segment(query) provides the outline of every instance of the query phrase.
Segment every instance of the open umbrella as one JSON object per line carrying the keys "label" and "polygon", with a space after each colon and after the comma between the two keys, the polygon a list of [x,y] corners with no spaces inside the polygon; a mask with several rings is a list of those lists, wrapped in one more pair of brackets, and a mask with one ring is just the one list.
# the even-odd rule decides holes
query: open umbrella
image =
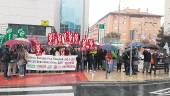
{"label": "open umbrella", "polygon": [[38,43],[39,44],[40,44],[38,40],[35,38],[28,38],[28,39],[31,43],[31,45],[34,49]]}
{"label": "open umbrella", "polygon": [[129,42],[128,47],[132,46],[135,47],[140,47],[144,45],[142,42],[132,42],[134,43],[130,43]]}
{"label": "open umbrella", "polygon": [[152,49],[158,49],[160,48],[156,45],[152,44],[147,44],[143,46],[143,48]]}
{"label": "open umbrella", "polygon": [[10,40],[6,41],[3,45],[8,45],[10,47],[15,47],[13,46],[17,45],[30,46],[32,44],[29,42],[16,40]]}
{"label": "open umbrella", "polygon": [[30,43],[31,42],[27,39],[23,38],[16,38],[15,40],[23,41],[26,42]]}
{"label": "open umbrella", "polygon": [[106,44],[102,46],[102,49],[109,51],[115,51],[119,49],[117,47],[110,44]]}

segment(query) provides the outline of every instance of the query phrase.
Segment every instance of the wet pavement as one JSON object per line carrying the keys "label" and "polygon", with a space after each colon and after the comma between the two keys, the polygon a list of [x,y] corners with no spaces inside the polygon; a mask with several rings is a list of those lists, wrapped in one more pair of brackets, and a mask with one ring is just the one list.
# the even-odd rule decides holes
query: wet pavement
{"label": "wet pavement", "polygon": [[17,76],[12,76],[11,79],[7,80],[4,79],[2,75],[0,75],[0,87],[14,87],[18,86],[16,87],[22,86],[20,87],[25,86],[44,86],[57,85],[74,84],[78,83],[82,81],[87,81],[87,79],[83,73],[81,72],[67,72],[63,73],[34,73],[26,74],[26,75],[24,78],[20,78],[17,74]]}
{"label": "wet pavement", "polygon": [[[0,77],[0,96],[170,96],[170,78],[169,80],[170,75],[168,74],[164,74],[161,70],[157,75],[140,73],[137,75],[131,76],[127,76],[122,72],[112,72],[108,77],[108,79],[105,78],[105,72],[103,71],[97,71],[92,73],[90,72],[77,72],[55,73],[45,73],[43,74],[39,73],[31,74],[27,74],[25,78],[19,78],[18,76],[14,77],[9,80],[4,80],[1,74]],[[88,73],[89,75],[86,74]],[[89,79],[92,78],[94,79]]]}
{"label": "wet pavement", "polygon": [[60,86],[55,85],[43,86],[16,87],[8,88],[0,88],[0,96],[169,96],[170,94],[170,81],[161,81],[157,82],[149,81],[147,82],[122,82],[114,83],[108,82],[98,83],[90,82],[86,82],[79,84],[70,85]]}
{"label": "wet pavement", "polygon": [[104,84],[84,84],[77,86],[77,90],[75,96],[170,96],[170,81],[165,81],[167,82],[151,82],[136,84],[138,83],[134,84],[136,83],[130,84],[110,84],[112,83]]}
{"label": "wet pavement", "polygon": [[169,74],[165,74],[164,71],[165,70],[162,70],[158,71],[156,75],[155,76],[152,72],[152,74],[148,74],[144,73],[143,75],[142,70],[135,75],[130,76],[125,74],[125,72],[118,72],[115,70],[109,74],[108,75],[107,77],[109,78],[106,78],[106,71],[100,70],[95,71],[97,72],[90,72],[84,71],[85,76],[88,78],[88,81],[142,81],[140,82],[148,80],[156,81],[154,80],[161,80],[170,79],[170,72]]}

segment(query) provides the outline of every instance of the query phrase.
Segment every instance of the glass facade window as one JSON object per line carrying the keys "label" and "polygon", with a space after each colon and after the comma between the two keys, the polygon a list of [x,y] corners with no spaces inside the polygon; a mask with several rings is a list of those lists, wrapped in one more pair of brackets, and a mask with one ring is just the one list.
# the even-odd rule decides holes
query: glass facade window
{"label": "glass facade window", "polygon": [[46,34],[46,27],[44,26],[28,25],[16,24],[9,24],[8,27],[12,28],[15,35],[16,33],[17,35],[18,29],[22,28],[26,33],[26,35],[36,35],[45,36]]}
{"label": "glass facade window", "polygon": [[61,33],[66,31],[75,32],[79,32],[80,34],[81,29],[82,13],[83,4],[83,0],[61,0],[61,7],[60,11],[61,15],[60,16],[60,31]]}

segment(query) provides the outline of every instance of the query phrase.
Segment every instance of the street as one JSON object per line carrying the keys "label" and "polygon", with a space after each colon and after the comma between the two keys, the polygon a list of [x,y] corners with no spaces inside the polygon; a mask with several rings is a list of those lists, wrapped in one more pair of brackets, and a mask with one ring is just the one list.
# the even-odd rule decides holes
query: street
{"label": "street", "polygon": [[129,83],[116,83],[102,82],[98,83],[90,82],[86,82],[79,84],[63,86],[40,86],[32,87],[6,88],[1,88],[0,92],[0,96],[169,96],[170,94],[170,82],[168,81],[161,81],[157,82],[148,81],[143,83],[144,82],[133,83],[135,82]]}
{"label": "street", "polygon": [[84,84],[77,86],[76,96],[166,96],[170,95],[170,84],[167,80],[167,82],[149,82],[141,84],[136,84],[138,83],[134,84]]}

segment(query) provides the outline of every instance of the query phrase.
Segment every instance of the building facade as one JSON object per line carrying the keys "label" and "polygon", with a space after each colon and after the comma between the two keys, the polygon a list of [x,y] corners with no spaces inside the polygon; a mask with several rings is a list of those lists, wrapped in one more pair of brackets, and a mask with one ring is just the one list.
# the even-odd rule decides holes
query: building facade
{"label": "building facade", "polygon": [[73,32],[78,32],[81,34],[87,30],[88,30],[88,18],[89,4],[89,0],[0,0],[0,31],[1,35],[6,33],[6,28],[11,27],[15,29],[22,27],[23,28],[28,31],[28,35],[38,35],[47,36],[48,33],[52,31],[61,32],[68,31],[66,30]]}
{"label": "building facade", "polygon": [[[106,39],[107,39],[106,35],[112,33],[119,34],[120,34],[120,39],[112,38],[112,43],[119,42],[125,45],[131,41],[131,38],[130,33],[131,35],[132,31],[136,34],[134,34],[134,41],[138,42],[142,40],[147,39],[151,41],[151,42],[155,42],[156,37],[159,32],[161,24],[161,17],[160,15],[156,15],[146,12],[140,12],[140,9],[130,9],[126,8],[128,9],[121,10],[119,14],[119,12],[113,12],[109,13],[98,21],[97,23],[93,25],[90,29],[89,38],[93,38],[94,40],[99,41],[99,39],[101,39],[99,35],[100,35],[100,30],[98,26],[99,24],[103,24],[105,25],[104,34],[103,38]],[[105,40],[105,43],[109,41]]]}
{"label": "building facade", "polygon": [[164,25],[164,35],[169,36],[170,36],[170,0],[165,0],[165,12]]}
{"label": "building facade", "polygon": [[67,31],[73,32],[77,32],[81,34],[81,38],[85,34],[83,33],[88,31],[88,22],[89,18],[88,20],[89,12],[89,0],[61,0],[60,7],[60,31],[61,33]]}

